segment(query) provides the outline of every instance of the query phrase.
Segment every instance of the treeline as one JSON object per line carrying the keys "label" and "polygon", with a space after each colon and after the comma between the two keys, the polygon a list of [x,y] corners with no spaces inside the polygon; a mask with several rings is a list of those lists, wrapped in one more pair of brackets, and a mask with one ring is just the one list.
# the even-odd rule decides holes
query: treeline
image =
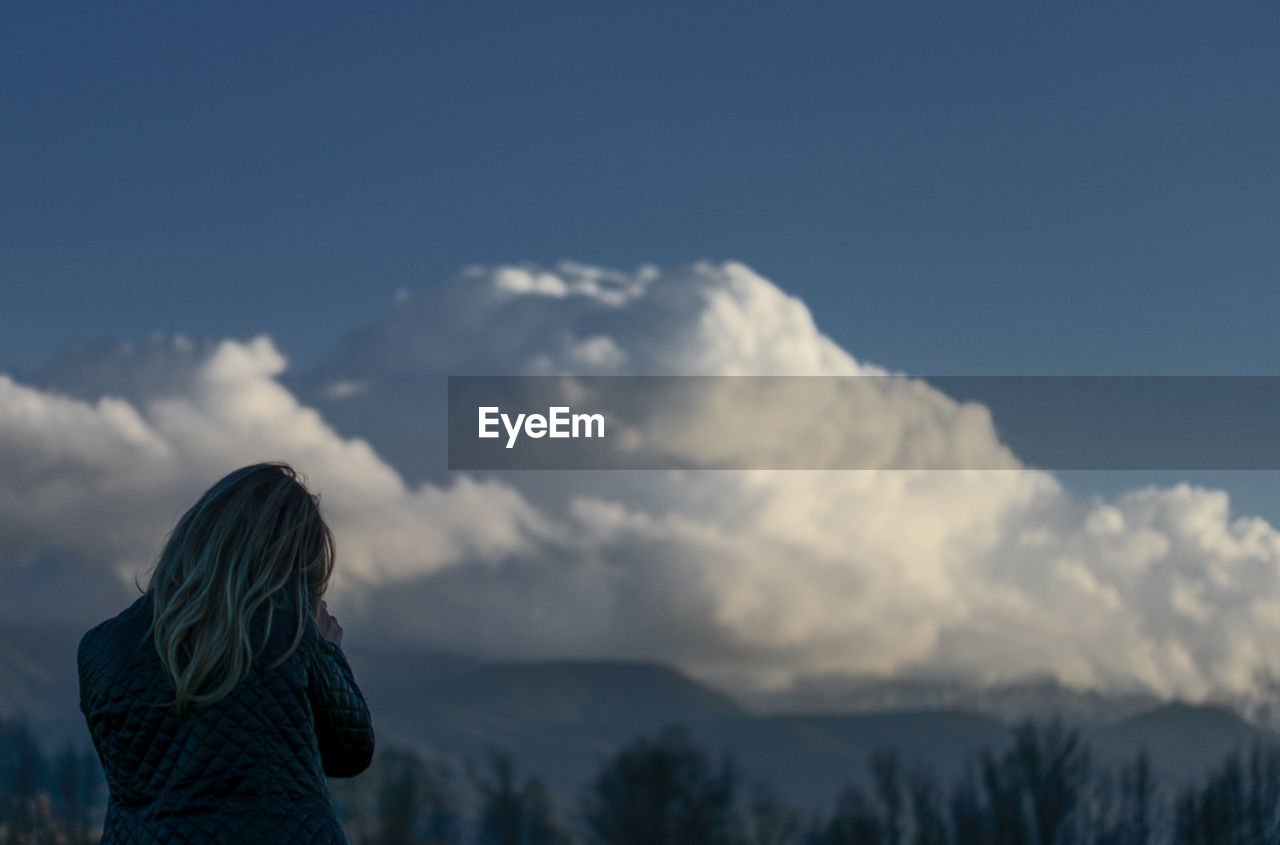
{"label": "treeline", "polygon": [[537,778],[518,778],[511,758],[497,754],[483,773],[465,773],[406,751],[384,752],[368,774],[334,788],[354,845],[816,845],[1276,845],[1280,842],[1280,748],[1258,744],[1226,754],[1198,785],[1175,790],[1158,782],[1145,752],[1114,770],[1094,765],[1089,748],[1078,732],[1056,721],[1025,721],[1014,728],[1008,746],[979,753],[964,775],[944,785],[922,761],[906,761],[888,747],[872,754],[862,778],[852,777],[831,809],[821,814],[791,806],[766,784],[747,781],[729,756],[716,759],[678,727],[635,740],[604,763],[581,795],[553,798]]}
{"label": "treeline", "polygon": [[21,720],[0,721],[0,844],[78,845],[98,841],[102,811],[106,798],[101,766],[92,748],[67,745],[51,756],[43,753],[26,722]]}
{"label": "treeline", "polygon": [[[1094,765],[1086,742],[1060,721],[1025,721],[1013,729],[1008,746],[980,753],[961,777],[944,784],[923,761],[907,761],[890,748],[872,753],[865,773],[853,773],[834,805],[822,814],[792,806],[766,784],[747,780],[729,757],[715,758],[678,726],[635,740],[606,760],[579,796],[553,796],[537,777],[520,777],[510,756],[498,754],[478,774],[398,748],[380,750],[370,770],[357,778],[330,783],[352,845],[893,845],[1256,845],[1280,843],[1280,747],[1259,745],[1229,753],[1195,786],[1175,790],[1158,782],[1144,753],[1114,770]],[[0,722],[0,843],[75,845],[97,841],[106,798],[100,766],[91,749],[68,746],[46,757],[23,721]]]}

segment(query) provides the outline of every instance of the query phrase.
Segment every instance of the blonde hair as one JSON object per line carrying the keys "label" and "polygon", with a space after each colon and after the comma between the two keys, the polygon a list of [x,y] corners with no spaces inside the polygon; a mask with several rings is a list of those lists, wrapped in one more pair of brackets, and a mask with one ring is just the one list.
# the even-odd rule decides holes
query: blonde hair
{"label": "blonde hair", "polygon": [[242,467],[219,480],[178,520],[157,560],[148,588],[154,599],[152,635],[157,652],[176,689],[173,704],[180,715],[194,705],[208,705],[225,697],[248,675],[255,654],[250,631],[260,611],[266,612],[263,646],[270,634],[272,611],[290,596],[297,611],[297,626],[291,645],[272,666],[279,665],[297,649],[303,636],[306,611],[315,614],[332,572],[335,549],[332,534],[320,515],[317,497],[308,492],[293,467],[279,461]]}

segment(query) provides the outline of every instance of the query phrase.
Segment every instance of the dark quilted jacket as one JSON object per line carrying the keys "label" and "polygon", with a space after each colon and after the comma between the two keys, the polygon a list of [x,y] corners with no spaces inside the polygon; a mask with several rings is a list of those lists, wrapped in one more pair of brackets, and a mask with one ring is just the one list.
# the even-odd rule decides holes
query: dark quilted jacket
{"label": "dark quilted jacket", "polygon": [[270,638],[247,677],[226,698],[177,718],[170,705],[174,691],[151,640],[152,598],[149,592],[118,616],[95,627],[82,638],[78,653],[81,705],[106,775],[110,795],[101,842],[111,843],[346,843],[327,790],[325,776],[345,777],[357,774],[369,766],[375,742],[368,709],[341,650],[323,639],[309,613],[301,647],[278,667],[268,668],[292,640],[296,615],[286,607],[277,611]]}

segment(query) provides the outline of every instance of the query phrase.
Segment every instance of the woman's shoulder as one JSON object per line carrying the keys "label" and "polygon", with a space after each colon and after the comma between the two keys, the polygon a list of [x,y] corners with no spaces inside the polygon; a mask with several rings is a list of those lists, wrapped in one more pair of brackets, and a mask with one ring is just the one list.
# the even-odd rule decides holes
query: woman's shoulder
{"label": "woman's shoulder", "polygon": [[149,593],[140,597],[118,615],[98,624],[83,635],[77,648],[77,663],[83,707],[87,705],[89,696],[109,687],[121,667],[129,664],[138,654],[145,654],[150,642],[151,602]]}
{"label": "woman's shoulder", "polygon": [[120,643],[134,636],[145,636],[150,627],[152,619],[152,595],[147,591],[119,614],[98,624],[83,635],[79,647],[80,652]]}

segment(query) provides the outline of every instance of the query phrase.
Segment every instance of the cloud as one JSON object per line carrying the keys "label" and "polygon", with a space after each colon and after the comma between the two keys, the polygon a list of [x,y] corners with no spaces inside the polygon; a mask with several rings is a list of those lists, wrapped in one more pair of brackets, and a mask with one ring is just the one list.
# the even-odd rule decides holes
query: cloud
{"label": "cloud", "polygon": [[[147,569],[172,523],[208,484],[235,467],[261,460],[285,459],[304,471],[341,538],[343,564],[336,583],[385,583],[408,574],[421,575],[464,561],[473,563],[516,552],[545,530],[535,510],[517,494],[499,484],[462,478],[447,486],[410,486],[362,440],[338,436],[313,409],[304,406],[276,380],[286,363],[269,339],[262,337],[247,342],[225,341],[197,351],[183,340],[154,341],[142,350],[120,347],[110,369],[145,371],[147,379],[115,379],[131,399],[105,395],[93,400],[17,383],[0,375],[0,533],[10,567],[46,554],[70,555],[90,566],[109,568],[128,581]],[[50,379],[89,393],[85,376],[103,373],[101,355],[90,355],[80,364],[66,356]]]}
{"label": "cloud", "polygon": [[[1233,517],[1225,493],[1186,486],[1135,490],[1111,500],[1073,498],[1051,474],[1022,467],[998,439],[985,408],[953,401],[917,379],[878,379],[873,414],[832,449],[857,449],[890,466],[902,454],[921,455],[921,466],[949,455],[984,456],[999,470],[918,470],[449,474],[439,466],[444,376],[454,374],[884,375],[823,336],[805,305],[740,263],[728,262],[628,273],[567,263],[554,267],[471,268],[441,287],[402,297],[385,321],[349,334],[310,373],[290,374],[269,339],[211,344],[159,340],[110,355],[67,355],[34,386],[0,380],[0,539],[8,548],[55,549],[124,572],[151,553],[182,505],[225,470],[252,460],[283,456],[302,467],[321,494],[338,536],[344,581],[334,587],[349,612],[351,634],[492,655],[625,657],[667,661],[729,687],[777,689],[813,678],[868,675],[997,682],[1048,674],[1072,686],[1190,698],[1259,699],[1280,670],[1280,658],[1268,646],[1280,633],[1280,534],[1263,520]],[[708,448],[695,414],[670,437]],[[762,408],[774,433],[788,424],[787,407]],[[759,449],[752,438],[719,436],[721,449]]]}

